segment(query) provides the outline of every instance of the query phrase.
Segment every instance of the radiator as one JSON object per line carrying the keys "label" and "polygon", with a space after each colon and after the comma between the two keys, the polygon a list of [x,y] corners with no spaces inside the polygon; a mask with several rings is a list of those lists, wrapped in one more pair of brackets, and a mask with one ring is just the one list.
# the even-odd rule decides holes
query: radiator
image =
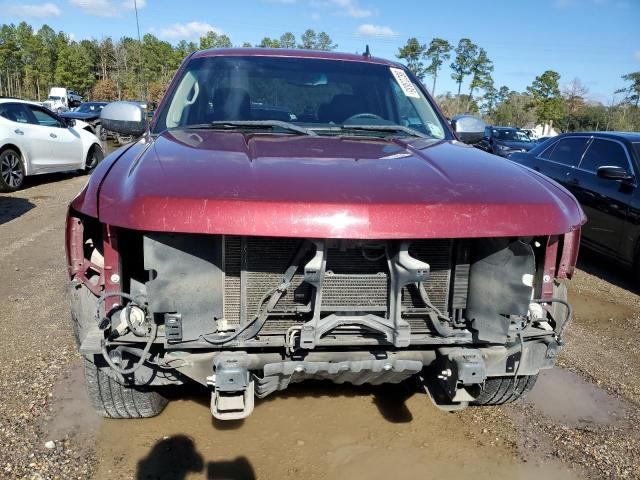
{"label": "radiator", "polygon": [[[261,299],[280,284],[284,273],[294,259],[304,239],[225,236],[224,241],[224,317],[230,325],[240,325],[252,320],[258,313]],[[323,314],[338,312],[365,312],[384,316],[388,307],[389,274],[384,249],[379,245],[346,245],[341,241],[341,247],[326,249],[327,266],[323,281],[322,298],[320,307]],[[409,254],[431,266],[431,275],[425,286],[431,303],[443,312],[448,312],[453,240],[417,240],[410,245]],[[299,325],[308,319],[311,314],[309,307],[315,293],[312,287],[304,282],[303,267],[314,255],[313,248],[303,259],[287,291],[281,298],[263,328],[261,334],[283,334],[291,325]],[[416,288],[408,287],[403,290],[402,299],[403,315],[415,331],[423,331],[427,328],[424,317],[424,304]]]}

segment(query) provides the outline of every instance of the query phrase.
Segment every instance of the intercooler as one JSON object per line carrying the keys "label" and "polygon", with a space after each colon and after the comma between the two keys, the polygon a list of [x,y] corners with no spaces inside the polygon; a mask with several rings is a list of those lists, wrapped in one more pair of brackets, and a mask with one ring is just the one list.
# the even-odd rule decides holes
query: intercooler
{"label": "intercooler", "polygon": [[[301,239],[227,236],[223,238],[224,303],[224,316],[229,326],[243,325],[257,316],[263,302],[281,283],[285,272],[306,240]],[[320,309],[323,315],[346,312],[362,314],[369,313],[384,317],[388,309],[390,278],[383,242],[375,243],[348,241],[330,241],[326,250],[326,270],[323,281]],[[288,287],[270,314],[260,334],[283,334],[289,327],[302,324],[311,317],[315,293],[314,288],[304,281],[304,266],[315,256],[315,248],[310,248],[303,257]],[[453,240],[416,240],[409,246],[409,255],[430,265],[430,276],[424,286],[432,305],[445,314],[449,309],[449,295],[454,245]],[[412,284],[402,290],[402,315],[411,326],[413,333],[428,331],[425,312],[426,306],[418,289]]]}

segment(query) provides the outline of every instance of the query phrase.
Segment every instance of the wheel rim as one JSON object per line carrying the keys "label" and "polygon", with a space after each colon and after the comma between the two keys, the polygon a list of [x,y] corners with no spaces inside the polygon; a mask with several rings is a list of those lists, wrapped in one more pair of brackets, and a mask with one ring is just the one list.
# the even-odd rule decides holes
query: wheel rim
{"label": "wheel rim", "polygon": [[23,171],[21,167],[20,159],[14,154],[10,153],[3,157],[0,163],[0,174],[4,182],[8,185],[13,188],[20,186],[24,177]]}
{"label": "wheel rim", "polygon": [[86,164],[86,168],[87,170],[91,170],[96,167],[100,160],[100,157],[97,148],[93,148],[89,154],[88,157]]}

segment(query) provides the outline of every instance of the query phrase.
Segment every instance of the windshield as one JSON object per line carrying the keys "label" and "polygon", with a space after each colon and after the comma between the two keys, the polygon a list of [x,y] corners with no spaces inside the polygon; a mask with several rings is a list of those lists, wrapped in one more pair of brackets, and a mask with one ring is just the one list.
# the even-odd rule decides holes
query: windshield
{"label": "windshield", "polygon": [[57,101],[61,99],[61,97],[57,96],[49,96],[48,99],[49,100]]}
{"label": "windshield", "polygon": [[531,142],[531,139],[522,131],[507,129],[509,130],[494,130],[494,136],[500,140],[522,142]]}
{"label": "windshield", "polygon": [[[244,57],[206,57],[192,60],[173,91],[169,100],[158,116],[153,131],[159,133],[167,129],[235,122],[238,129],[256,127],[255,122],[268,123],[285,122],[303,127],[319,134],[331,135],[348,131],[348,135],[409,135],[413,132],[436,139],[445,138],[445,130],[434,110],[418,86],[413,83],[403,70],[377,64],[334,60],[279,57],[248,56]],[[254,122],[252,126],[248,124],[240,125],[241,122]]]}
{"label": "windshield", "polygon": [[98,112],[102,110],[104,106],[100,104],[87,103],[83,103],[78,107],[76,111],[78,112],[85,113],[93,113]]}

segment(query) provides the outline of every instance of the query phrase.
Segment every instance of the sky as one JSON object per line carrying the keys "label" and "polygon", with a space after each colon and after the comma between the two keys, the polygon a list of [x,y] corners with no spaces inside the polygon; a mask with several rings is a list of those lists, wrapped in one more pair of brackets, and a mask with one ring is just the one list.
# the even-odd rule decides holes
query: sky
{"label": "sky", "polygon": [[[367,44],[374,56],[392,59],[409,37],[417,37],[421,43],[427,43],[434,37],[442,37],[454,45],[461,37],[467,37],[486,50],[495,67],[493,74],[496,87],[506,85],[513,90],[522,91],[539,75],[549,69],[560,72],[562,87],[578,77],[589,90],[588,98],[605,103],[611,102],[614,91],[625,85],[620,75],[640,70],[640,0],[456,0],[452,1],[414,0],[226,0],[136,0],[139,11],[141,34],[150,33],[173,43],[183,39],[195,41],[209,29],[228,35],[236,46],[244,42],[259,43],[264,36],[277,37],[288,30],[299,36],[307,28],[327,32],[338,45],[338,51],[362,52]],[[56,30],[63,30],[75,39],[130,36],[137,36],[133,0],[0,0],[1,22],[16,23],[25,20],[36,28],[46,23]],[[438,80],[436,94],[457,90],[446,64]]]}

